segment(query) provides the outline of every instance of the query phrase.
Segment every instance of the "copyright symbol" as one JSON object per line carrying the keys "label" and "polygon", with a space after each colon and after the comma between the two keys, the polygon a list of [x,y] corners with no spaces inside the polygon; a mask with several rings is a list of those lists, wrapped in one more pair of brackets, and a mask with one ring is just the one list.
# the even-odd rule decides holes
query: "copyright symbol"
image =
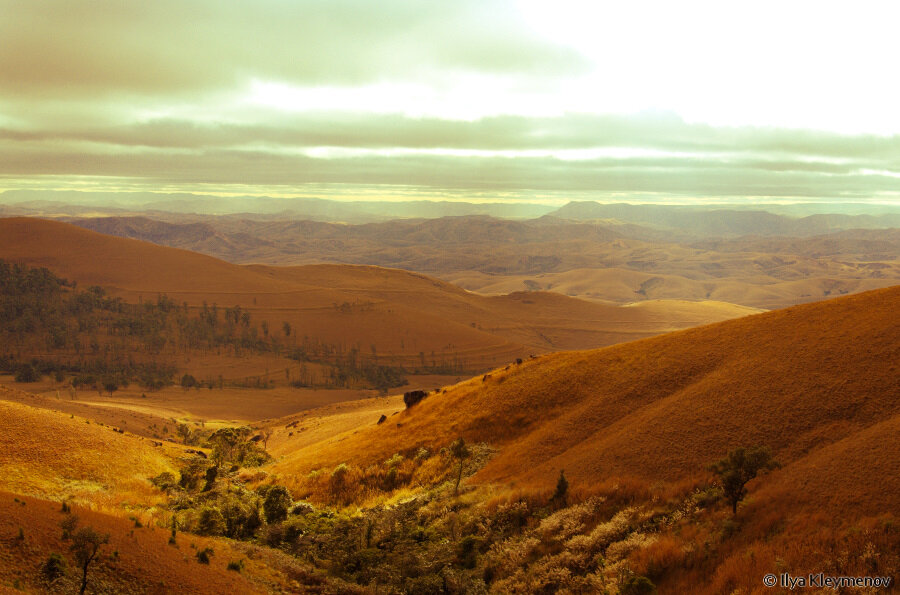
{"label": "copyright symbol", "polygon": [[766,587],[774,587],[777,583],[777,578],[775,574],[766,574],[763,579],[763,582]]}

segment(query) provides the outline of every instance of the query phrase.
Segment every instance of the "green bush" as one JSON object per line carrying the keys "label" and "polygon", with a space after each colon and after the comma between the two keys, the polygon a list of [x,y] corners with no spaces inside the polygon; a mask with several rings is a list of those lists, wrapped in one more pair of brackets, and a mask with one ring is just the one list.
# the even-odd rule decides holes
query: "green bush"
{"label": "green bush", "polygon": [[219,536],[224,534],[226,530],[226,521],[220,510],[215,507],[207,506],[201,509],[198,521],[197,532],[202,535]]}
{"label": "green bush", "polygon": [[283,486],[277,485],[271,487],[267,492],[263,504],[263,508],[267,522],[271,524],[282,522],[287,516],[290,508],[293,502],[289,491]]}

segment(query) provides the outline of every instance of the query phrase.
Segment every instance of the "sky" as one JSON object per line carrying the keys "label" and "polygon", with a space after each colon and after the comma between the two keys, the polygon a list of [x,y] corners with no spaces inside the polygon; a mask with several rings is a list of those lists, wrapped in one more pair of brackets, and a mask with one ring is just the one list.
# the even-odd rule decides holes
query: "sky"
{"label": "sky", "polygon": [[0,0],[0,190],[33,189],[186,192],[339,198],[429,198],[561,202],[572,198],[638,202],[793,202],[814,201],[900,203],[900,79],[895,75],[900,46],[895,28],[900,12],[893,2],[626,2],[510,0],[293,0],[156,0],[149,2],[58,0]]}

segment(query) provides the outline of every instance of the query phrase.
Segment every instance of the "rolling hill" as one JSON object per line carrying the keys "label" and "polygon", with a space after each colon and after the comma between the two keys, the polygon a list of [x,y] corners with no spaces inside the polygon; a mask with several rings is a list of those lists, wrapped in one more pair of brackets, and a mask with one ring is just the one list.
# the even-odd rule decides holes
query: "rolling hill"
{"label": "rolling hill", "polygon": [[[511,221],[482,216],[450,217],[427,220],[398,220],[362,225],[239,217],[193,217],[186,222],[161,213],[148,217],[69,218],[71,223],[104,233],[197,251],[237,263],[263,263],[280,266],[319,263],[340,263],[384,266],[425,273],[483,294],[504,294],[516,291],[549,291],[578,298],[622,304],[650,299],[720,300],[760,308],[775,308],[896,284],[900,279],[900,230],[883,228],[896,222],[888,213],[881,217],[817,215],[802,219],[748,211],[723,211],[707,225],[722,232],[694,235],[670,225],[693,225],[708,213],[693,208],[658,208],[659,216],[670,226],[652,227],[613,220],[569,220],[551,216],[525,221]],[[657,212],[624,205],[624,214]],[[879,227],[871,229],[844,229],[849,225]]]}
{"label": "rolling hill", "polygon": [[38,219],[14,218],[0,220],[0,259],[45,267],[84,286],[99,285],[132,303],[166,294],[173,300],[196,308],[205,303],[217,303],[223,307],[237,304],[251,313],[254,321],[268,321],[273,329],[280,329],[284,321],[296,329],[293,340],[300,341],[301,337],[394,358],[395,363],[453,360],[476,369],[512,360],[527,353],[605,345],[747,313],[745,309],[726,310],[715,304],[704,316],[701,304],[686,318],[677,307],[669,317],[662,307],[652,314],[645,310],[616,307],[574,299],[557,294],[534,292],[488,297],[473,294],[447,283],[409,272],[372,267],[321,265],[296,267],[240,266],[195,253],[101,234],[63,223]]}
{"label": "rolling hill", "polygon": [[563,468],[574,485],[595,485],[614,478],[673,483],[705,475],[705,466],[736,446],[768,445],[785,467],[773,475],[768,494],[782,488],[797,505],[827,508],[841,502],[852,502],[860,514],[900,507],[900,454],[887,438],[895,429],[900,411],[900,327],[896,314],[900,301],[900,286],[780,310],[591,351],[547,355],[461,383],[390,419],[392,423],[372,426],[285,454],[274,468],[282,473],[297,474],[347,461],[363,466],[421,446],[437,449],[461,435],[469,442],[488,442],[501,450],[475,477],[473,481],[550,487]]}
{"label": "rolling hill", "polygon": [[[91,527],[110,538],[89,572],[89,592],[120,593],[263,593],[281,590],[319,592],[325,580],[285,554],[260,547],[179,532],[173,544],[170,540],[169,521],[171,513],[165,510],[166,494],[152,486],[149,478],[163,472],[176,473],[187,456],[181,445],[144,439],[86,419],[7,401],[9,389],[0,388],[0,487],[0,591],[13,586],[16,592],[75,592],[80,575],[69,550],[72,541],[63,541],[60,523],[65,517],[60,502],[66,501],[82,527]],[[68,576],[51,584],[42,576],[41,567],[53,551],[68,560]],[[196,552],[206,548],[213,550],[209,564],[199,564]],[[226,569],[230,562],[243,561],[240,573]]]}

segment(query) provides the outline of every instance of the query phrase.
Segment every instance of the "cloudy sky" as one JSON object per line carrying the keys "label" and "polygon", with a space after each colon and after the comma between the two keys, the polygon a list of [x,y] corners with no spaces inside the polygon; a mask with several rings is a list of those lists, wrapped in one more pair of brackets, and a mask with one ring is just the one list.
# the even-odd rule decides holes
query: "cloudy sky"
{"label": "cloudy sky", "polygon": [[289,196],[408,198],[415,196],[564,202],[569,198],[687,202],[866,201],[900,204],[900,81],[896,75],[900,44],[896,29],[900,10],[891,2],[644,2],[457,0],[452,2],[417,0],[156,0],[149,2],[58,0],[0,0],[0,190],[20,188],[181,191]]}

